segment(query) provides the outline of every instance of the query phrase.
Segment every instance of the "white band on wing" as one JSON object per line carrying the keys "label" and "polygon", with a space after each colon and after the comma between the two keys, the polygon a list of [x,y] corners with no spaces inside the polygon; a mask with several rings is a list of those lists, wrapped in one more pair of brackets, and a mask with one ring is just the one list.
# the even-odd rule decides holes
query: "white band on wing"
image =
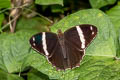
{"label": "white band on wing", "polygon": [[78,26],[76,26],[76,28],[78,32],[78,34],[80,38],[81,44],[81,48],[85,48],[85,39],[82,31],[80,27]]}
{"label": "white band on wing", "polygon": [[46,37],[46,35],[44,31],[42,34],[42,41],[43,49],[45,53],[45,55],[49,55],[48,51],[47,50]]}

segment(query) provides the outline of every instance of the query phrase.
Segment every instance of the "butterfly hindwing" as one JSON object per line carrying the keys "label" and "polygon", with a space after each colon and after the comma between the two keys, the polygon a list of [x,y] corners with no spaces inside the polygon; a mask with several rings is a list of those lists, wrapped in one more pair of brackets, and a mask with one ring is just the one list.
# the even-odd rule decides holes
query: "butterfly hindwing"
{"label": "butterfly hindwing", "polygon": [[69,68],[71,68],[72,70],[72,68],[80,66],[80,61],[81,61],[84,54],[84,50],[81,50],[75,47],[73,47],[73,44],[67,41],[65,41],[65,45],[67,57],[67,60],[68,64],[67,62],[68,65],[66,69]]}
{"label": "butterfly hindwing", "polygon": [[71,44],[66,41],[65,40],[65,44],[66,44],[64,48],[65,48],[67,56],[66,54],[67,57],[65,59],[63,55],[64,55],[64,53],[61,46],[59,42],[57,44],[54,49],[54,51],[50,54],[53,54],[49,57],[48,58],[49,62],[53,64],[52,65],[56,67],[57,70],[64,70],[70,68],[71,69],[75,67],[80,65],[80,61],[82,58],[84,54],[84,50],[82,51],[81,51],[78,49],[72,46],[72,44]]}
{"label": "butterfly hindwing", "polygon": [[62,49],[59,42],[58,42],[55,48],[54,49],[53,53],[52,51],[52,56],[47,59],[52,63],[52,65],[56,67],[57,70],[65,70],[67,67],[67,62],[65,58],[64,60],[64,57],[62,53],[63,53],[62,50]]}

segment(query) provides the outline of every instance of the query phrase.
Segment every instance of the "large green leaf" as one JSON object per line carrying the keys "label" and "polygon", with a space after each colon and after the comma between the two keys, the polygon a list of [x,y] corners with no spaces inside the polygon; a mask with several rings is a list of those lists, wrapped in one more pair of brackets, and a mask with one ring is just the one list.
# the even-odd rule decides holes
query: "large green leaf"
{"label": "large green leaf", "polygon": [[110,19],[114,25],[115,27],[116,32],[118,41],[117,52],[117,56],[120,57],[120,25],[119,27],[120,23],[120,13],[119,15],[120,11],[120,4],[117,5],[109,10],[108,12],[107,10],[107,14],[110,18]]}
{"label": "large green leaf", "polygon": [[116,1],[117,0],[89,0],[90,3],[93,8],[100,8],[105,6],[108,5],[114,4]]}
{"label": "large green leaf", "polygon": [[63,5],[63,0],[35,0],[35,3],[38,4],[43,5],[47,5],[58,4]]}
{"label": "large green leaf", "polygon": [[10,7],[10,0],[0,0],[0,10],[2,8],[6,8]]}
{"label": "large green leaf", "polygon": [[[106,67],[110,65],[114,65],[115,61],[114,62],[113,57],[115,57],[116,53],[116,45],[114,41],[115,41],[116,37],[115,31],[113,26],[110,21],[107,15],[105,15],[102,11],[95,9],[89,9],[87,10],[82,10],[70,15],[66,17],[56,24],[51,27],[51,31],[57,33],[57,30],[60,29],[64,32],[64,31],[73,26],[81,24],[91,24],[95,25],[98,29],[98,33],[96,38],[88,48],[86,51],[86,55],[82,62],[81,61],[81,65],[79,68],[71,69],[73,70],[61,71],[55,71],[57,70],[50,65],[52,64],[49,64],[46,58],[41,55],[37,54],[31,55],[29,56],[27,61],[26,64],[29,64],[34,68],[43,73],[47,75],[52,79],[67,80],[77,80],[75,79],[84,80],[90,80],[92,79],[105,80],[105,77],[102,79],[101,75],[107,76],[109,74],[105,73],[104,74],[104,69],[106,69]],[[118,78],[118,73],[117,75],[113,75],[114,76]],[[112,66],[110,68],[111,70]],[[112,74],[111,76],[109,77],[112,77]],[[112,71],[114,71],[113,69]],[[117,67],[116,68],[117,70]]]}
{"label": "large green leaf", "polygon": [[0,68],[5,71],[9,73],[18,72],[20,72],[24,70],[25,65],[23,65],[24,63],[24,61],[27,56],[28,55],[30,54],[29,49],[30,48],[29,43],[29,39],[33,31],[27,32],[29,31],[20,31],[16,32],[16,34],[8,33],[2,33],[0,36]]}
{"label": "large green leaf", "polygon": [[89,48],[88,46],[87,53],[85,53],[89,55],[100,56],[115,56],[116,54],[116,47],[114,41],[116,38],[116,36],[114,28],[109,19],[107,15],[105,15],[102,11],[95,9],[89,9],[87,10],[82,10],[66,17],[60,21],[56,24],[51,27],[51,31],[57,33],[57,30],[60,29],[63,31],[63,32],[71,27],[76,26],[74,25],[87,24],[91,24],[95,25],[98,29],[98,33],[96,38],[92,43],[90,46]]}

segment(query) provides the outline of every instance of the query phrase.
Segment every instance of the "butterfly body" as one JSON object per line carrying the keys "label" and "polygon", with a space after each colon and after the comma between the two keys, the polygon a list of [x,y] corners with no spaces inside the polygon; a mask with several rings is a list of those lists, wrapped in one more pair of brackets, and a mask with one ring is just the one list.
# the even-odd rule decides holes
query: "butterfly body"
{"label": "butterfly body", "polygon": [[67,58],[67,54],[65,48],[65,40],[64,35],[61,30],[58,30],[58,35],[57,35],[58,37],[58,41],[61,47],[63,55],[63,58],[66,59]]}
{"label": "butterfly body", "polygon": [[35,35],[31,37],[30,42],[31,46],[40,53],[47,57],[48,61],[54,66],[55,66],[57,70],[64,70],[69,68],[73,69],[72,68],[80,66],[80,62],[82,59],[85,53],[85,49],[91,42],[96,35],[97,33],[97,28],[95,26],[91,25],[87,25],[89,24],[85,25],[81,25],[73,27],[69,29],[63,33],[62,32],[61,30],[58,30],[58,34],[57,34],[50,32],[42,32]]}

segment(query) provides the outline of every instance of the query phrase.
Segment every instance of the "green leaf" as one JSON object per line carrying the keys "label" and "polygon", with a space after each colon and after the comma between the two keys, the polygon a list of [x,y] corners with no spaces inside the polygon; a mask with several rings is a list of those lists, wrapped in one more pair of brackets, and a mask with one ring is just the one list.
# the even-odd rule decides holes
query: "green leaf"
{"label": "green leaf", "polygon": [[[107,10],[107,14],[110,18],[115,27],[116,33],[120,32],[119,31],[120,25],[119,27],[120,23],[120,13],[119,15],[120,11],[120,5],[116,5],[116,6],[112,8],[108,11]],[[119,35],[118,33],[117,35]]]}
{"label": "green leaf", "polygon": [[100,8],[105,6],[108,5],[114,4],[116,1],[117,0],[89,0],[90,3],[93,8]]}
{"label": "green leaf", "polygon": [[109,10],[108,12],[107,10],[107,14],[110,18],[110,19],[114,25],[116,32],[118,44],[117,45],[117,56],[120,57],[120,25],[119,27],[120,23],[120,13],[119,15],[120,11],[120,4],[117,5]]}
{"label": "green leaf", "polygon": [[0,36],[0,68],[5,71],[9,73],[18,72],[20,72],[24,70],[27,66],[25,65],[23,65],[27,56],[30,54],[29,49],[30,49],[29,40],[29,38],[33,35],[31,34],[36,32],[34,30],[32,31],[18,31],[14,34],[10,33],[2,33]]}
{"label": "green leaf", "polygon": [[[82,10],[68,16],[64,18],[56,24],[55,24],[51,27],[51,31],[57,33],[57,30],[60,29],[64,32],[65,31],[71,27],[76,25],[85,24],[90,24],[94,25],[98,28],[98,32],[97,36],[93,42],[90,45],[87,49],[86,51],[86,55],[82,62],[81,61],[81,66],[77,68],[71,70],[61,71],[56,71],[56,69],[52,67],[52,66],[47,60],[44,56],[38,54],[30,55],[27,61],[32,67],[45,74],[49,76],[50,79],[68,80],[77,80],[75,79],[84,80],[91,80],[95,79],[102,80],[100,79],[104,80],[106,79],[102,79],[101,75],[102,75],[106,76],[107,74],[104,75],[104,69],[106,69],[106,67],[116,62],[113,60],[113,56],[114,58],[116,54],[116,46],[115,42],[116,36],[114,28],[107,15],[106,15],[101,11],[97,9],[90,9],[86,10]],[[32,58],[33,60],[30,59]],[[115,74],[114,76],[116,76]],[[110,77],[112,77],[111,75]]]}
{"label": "green leaf", "polygon": [[41,18],[41,17],[27,18],[22,17],[21,19],[20,17],[19,23],[17,25],[16,31],[21,30],[37,30],[39,32],[44,31],[48,31],[49,27],[49,26],[51,23],[45,19]]}
{"label": "green leaf", "polygon": [[35,0],[36,5],[37,4],[44,5],[49,5],[56,4],[63,5],[63,0]]}
{"label": "green leaf", "polygon": [[0,80],[25,80],[23,78],[18,76],[18,75],[8,73],[1,70],[0,71]]}
{"label": "green leaf", "polygon": [[3,8],[9,8],[11,4],[10,5],[10,0],[0,0],[0,9]]}
{"label": "green leaf", "polygon": [[59,5],[54,5],[52,6],[51,7],[51,11],[54,13],[64,13],[63,7]]}
{"label": "green leaf", "polygon": [[119,73],[120,75],[120,61],[114,60],[113,58],[103,57],[93,57],[89,58],[87,60],[83,61],[81,66],[83,67],[80,67],[79,76],[79,80],[119,80],[120,78]]}
{"label": "green leaf", "polygon": [[4,19],[4,14],[0,14],[0,32],[1,30],[2,23]]}

